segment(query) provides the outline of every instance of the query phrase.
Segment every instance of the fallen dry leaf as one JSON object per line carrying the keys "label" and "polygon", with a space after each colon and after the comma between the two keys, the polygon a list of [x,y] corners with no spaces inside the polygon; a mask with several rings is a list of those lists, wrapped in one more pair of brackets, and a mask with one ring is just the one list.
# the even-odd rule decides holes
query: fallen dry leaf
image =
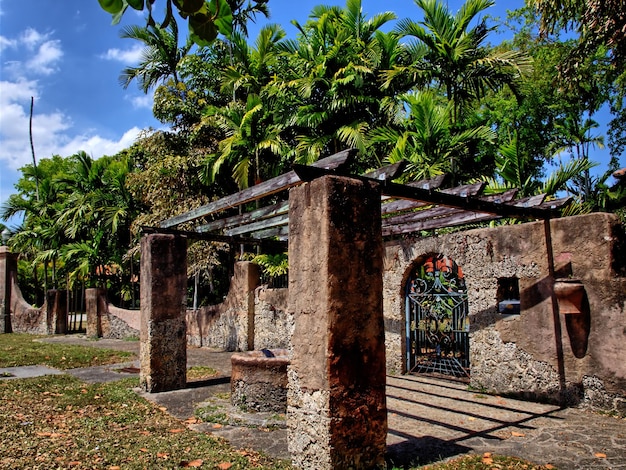
{"label": "fallen dry leaf", "polygon": [[148,452],[148,449],[146,448],[140,448],[139,450],[142,452]]}
{"label": "fallen dry leaf", "polygon": [[166,407],[158,407],[158,409],[164,412],[168,410],[167,409]]}
{"label": "fallen dry leaf", "polygon": [[221,470],[227,470],[231,468],[232,466],[232,464],[228,462],[222,462],[216,467]]}
{"label": "fallen dry leaf", "polygon": [[556,468],[554,466],[550,464],[546,464],[545,467],[546,469],[551,470]]}
{"label": "fallen dry leaf", "polygon": [[158,452],[157,455],[158,458],[167,459],[169,458],[169,454],[168,453]]}
{"label": "fallen dry leaf", "polygon": [[490,452],[486,452],[483,454],[483,458],[490,458],[492,455],[492,453]]}
{"label": "fallen dry leaf", "polygon": [[202,466],[204,460],[200,459],[194,459],[196,460],[189,461],[185,461],[181,462],[179,466],[185,468],[196,468]]}
{"label": "fallen dry leaf", "polygon": [[219,429],[223,427],[224,426],[218,423],[216,423],[212,425],[212,428],[215,429]]}
{"label": "fallen dry leaf", "polygon": [[185,429],[183,428],[178,428],[174,429],[170,429],[169,432],[172,433],[181,433],[185,431]]}
{"label": "fallen dry leaf", "polygon": [[40,437],[48,437],[53,438],[60,437],[63,435],[59,433],[49,432],[36,432],[36,435]]}
{"label": "fallen dry leaf", "polygon": [[121,470],[121,467],[119,466],[113,466],[109,467],[109,470]]}
{"label": "fallen dry leaf", "polygon": [[523,433],[518,432],[514,431],[512,431],[511,434],[514,437],[525,437],[525,434]]}
{"label": "fallen dry leaf", "polygon": [[605,458],[607,457],[605,453],[598,452],[594,454],[596,456],[594,457],[601,458]]}

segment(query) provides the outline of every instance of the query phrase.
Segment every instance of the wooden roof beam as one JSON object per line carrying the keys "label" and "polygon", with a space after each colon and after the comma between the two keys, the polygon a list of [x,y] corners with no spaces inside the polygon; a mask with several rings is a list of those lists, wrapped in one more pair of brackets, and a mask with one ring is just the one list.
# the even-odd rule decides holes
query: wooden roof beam
{"label": "wooden roof beam", "polygon": [[[299,177],[293,170],[287,173],[236,193],[187,212],[162,221],[159,225],[163,228],[168,228],[206,216],[227,209],[232,208],[276,193],[287,189],[297,184],[301,181]],[[309,166],[327,171],[335,170],[347,165],[352,161],[357,151],[356,149],[349,149],[320,160]]]}
{"label": "wooden roof beam", "polygon": [[[492,214],[504,217],[532,218],[537,219],[551,219],[555,214],[555,210],[533,207],[521,207],[482,200],[470,197],[463,197],[438,191],[432,191],[391,182],[383,182],[355,175],[342,175],[348,177],[378,183],[381,187],[381,192],[386,195],[403,199],[409,199],[471,211]],[[292,165],[302,181],[311,181],[316,178],[337,173],[318,168],[301,165]]]}

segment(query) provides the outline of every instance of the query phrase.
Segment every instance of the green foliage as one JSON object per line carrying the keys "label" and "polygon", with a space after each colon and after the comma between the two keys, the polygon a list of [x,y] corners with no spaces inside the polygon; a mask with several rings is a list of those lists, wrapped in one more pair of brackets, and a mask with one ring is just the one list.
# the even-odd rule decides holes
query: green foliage
{"label": "green foliage", "polygon": [[233,31],[233,13],[227,0],[165,0],[165,17],[158,26],[152,14],[154,0],[147,1],[141,0],[98,0],[101,7],[113,16],[112,24],[118,24],[129,6],[140,11],[147,10],[148,17],[146,27],[166,28],[176,22],[173,13],[173,5],[183,19],[187,19],[191,37],[198,45],[207,45],[216,39],[219,33],[228,37]]}
{"label": "green foliage", "polygon": [[287,253],[281,253],[279,254],[259,254],[252,257],[251,261],[261,267],[263,275],[268,278],[276,278],[288,274],[289,266]]}
{"label": "green foliage", "polygon": [[[347,0],[344,6],[316,6],[305,23],[295,23],[299,35],[288,39],[280,25],[265,26],[254,41],[248,41],[246,23],[258,15],[268,15],[267,1],[225,0],[99,0],[100,5],[118,20],[129,7],[149,13],[147,26],[123,28],[122,36],[139,41],[145,48],[140,63],[121,72],[123,87],[134,81],[146,92],[156,87],[153,115],[174,130],[148,133],[119,155],[93,160],[82,151],[66,158],[56,156],[22,168],[22,177],[2,210],[3,218],[24,215],[24,224],[13,230],[9,246],[20,255],[20,276],[31,276],[21,282],[38,305],[46,288],[76,282],[110,287],[122,299],[133,299],[140,229],[290,170],[291,162],[309,163],[350,146],[360,150],[355,173],[405,159],[408,163],[402,182],[451,172],[454,184],[475,179],[490,180],[490,191],[518,187],[522,195],[568,193],[577,199],[570,211],[623,210],[624,186],[609,186],[609,170],[617,168],[617,160],[601,176],[591,176],[593,150],[604,144],[592,118],[602,105],[609,104],[614,116],[608,143],[614,155],[624,146],[626,73],[614,66],[617,39],[600,38],[585,56],[578,56],[565,81],[559,72],[580,50],[580,39],[589,35],[588,29],[563,41],[554,27],[583,23],[579,13],[596,7],[575,2],[582,9],[570,17],[550,8],[542,10],[544,23],[553,14],[550,39],[537,35],[538,23],[532,9],[521,9],[508,24],[517,22],[515,38],[492,48],[488,36],[496,30],[485,13],[492,0],[469,0],[454,14],[442,0],[416,0],[416,18],[397,21],[392,32],[384,32],[396,17],[391,11],[365,17],[360,0]],[[189,276],[197,276],[205,302],[220,298],[222,282],[217,280],[228,271],[224,245],[197,242],[189,245]],[[180,39],[175,12],[191,24],[191,40]],[[266,261],[270,277],[287,269],[280,260]],[[164,6],[165,18],[158,24],[152,15],[153,4]],[[546,178],[554,161],[563,162]],[[193,229],[191,222],[179,228]]]}

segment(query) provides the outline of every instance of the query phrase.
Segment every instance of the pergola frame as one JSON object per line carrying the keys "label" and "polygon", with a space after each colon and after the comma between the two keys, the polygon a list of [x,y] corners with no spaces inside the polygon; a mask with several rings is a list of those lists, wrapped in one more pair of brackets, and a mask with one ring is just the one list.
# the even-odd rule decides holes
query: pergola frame
{"label": "pergola frame", "polygon": [[[517,189],[512,189],[493,195],[481,195],[486,183],[482,182],[440,190],[446,176],[404,184],[392,182],[403,172],[405,162],[393,164],[363,175],[352,175],[348,169],[356,154],[356,149],[348,149],[321,160],[309,166],[294,164],[292,171],[161,222],[160,227],[144,227],[144,233],[174,233],[183,234],[190,238],[227,243],[252,245],[271,244],[284,247],[288,239],[289,205],[287,198],[277,203],[235,215],[214,216],[244,205],[286,191],[292,187],[326,175],[338,175],[371,182],[380,185],[381,193],[382,233],[385,238],[428,230],[450,227],[508,217],[536,220],[547,220],[560,216],[560,209],[571,202],[570,198],[555,199],[545,202],[545,195],[516,199]],[[196,225],[195,231],[180,231],[175,228],[181,224],[195,221],[213,215],[214,220]]]}

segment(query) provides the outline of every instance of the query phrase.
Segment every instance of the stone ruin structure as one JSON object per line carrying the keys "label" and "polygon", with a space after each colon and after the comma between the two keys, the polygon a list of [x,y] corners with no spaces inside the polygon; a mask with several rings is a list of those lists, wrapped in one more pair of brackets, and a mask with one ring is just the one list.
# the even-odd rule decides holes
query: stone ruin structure
{"label": "stone ruin structure", "polygon": [[[290,289],[271,290],[259,285],[255,266],[248,263],[237,264],[230,292],[223,305],[192,311],[184,309],[186,233],[156,233],[145,235],[142,242],[141,383],[146,390],[155,391],[184,387],[185,344],[220,347],[235,351],[283,347],[292,351],[288,375],[288,423],[294,464],[302,468],[373,468],[383,463],[386,429],[385,374],[405,373],[435,364],[453,365],[476,387],[490,392],[566,404],[583,403],[626,416],[626,325],[626,260],[623,256],[626,238],[616,217],[607,213],[554,219],[550,214],[539,222],[455,232],[426,238],[409,235],[383,240],[382,234],[394,233],[381,218],[381,184],[364,178],[318,175],[290,190],[289,221]],[[96,334],[114,331],[122,316],[96,301],[98,308],[90,330]],[[483,212],[502,209],[484,198],[469,204],[461,216],[481,221]],[[429,275],[438,291],[456,295],[453,301],[444,297],[419,297],[425,290],[420,287]],[[437,315],[445,303],[458,305],[465,316]],[[431,203],[445,206],[461,203],[442,194],[444,189]],[[562,298],[560,285],[573,285],[577,295]],[[431,197],[414,189],[391,188],[409,196]],[[464,337],[467,350],[454,350]],[[518,211],[509,204],[499,214]],[[439,221],[446,213],[436,206]],[[426,316],[412,316],[423,309]],[[528,212],[541,218],[542,211]]]}

